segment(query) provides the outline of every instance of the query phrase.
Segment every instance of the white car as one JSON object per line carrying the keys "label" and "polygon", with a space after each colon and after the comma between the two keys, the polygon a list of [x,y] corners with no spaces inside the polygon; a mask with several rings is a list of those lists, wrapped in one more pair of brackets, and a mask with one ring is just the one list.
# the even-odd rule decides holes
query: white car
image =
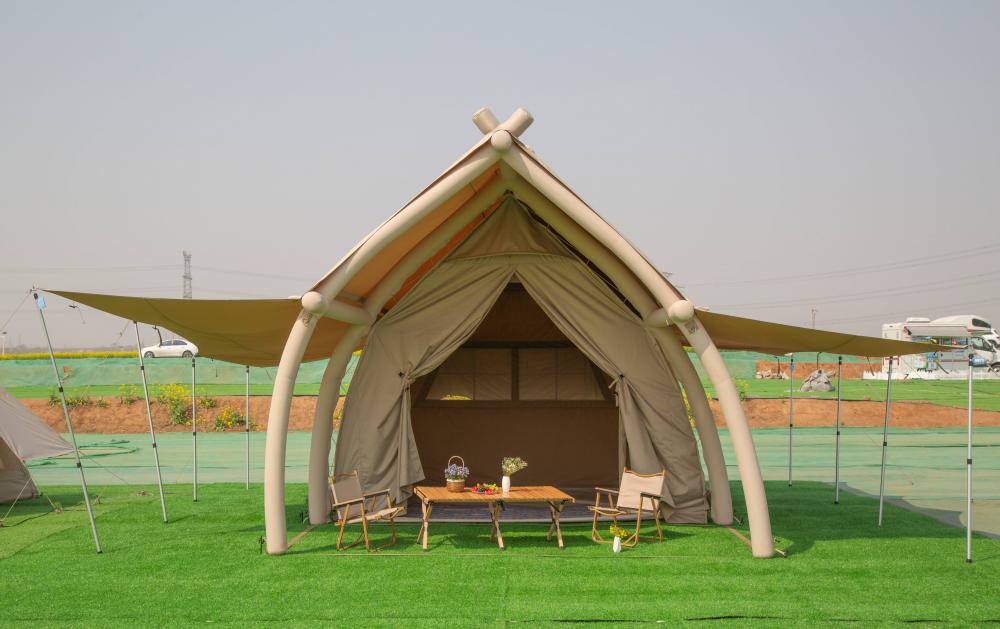
{"label": "white car", "polygon": [[183,357],[188,358],[197,356],[199,351],[196,345],[185,340],[178,339],[172,340],[164,340],[158,345],[142,348],[142,354],[144,358],[173,357]]}

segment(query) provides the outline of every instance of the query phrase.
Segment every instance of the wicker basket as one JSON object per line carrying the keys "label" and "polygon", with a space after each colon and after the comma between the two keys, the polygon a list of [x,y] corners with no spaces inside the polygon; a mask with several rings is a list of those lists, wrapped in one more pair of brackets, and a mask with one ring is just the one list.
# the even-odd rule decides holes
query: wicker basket
{"label": "wicker basket", "polygon": [[[456,480],[446,479],[446,486],[448,491],[453,492],[461,492],[465,491],[465,479]],[[449,457],[446,467],[449,466],[457,459],[461,467],[466,467],[464,460],[461,456],[455,456]]]}

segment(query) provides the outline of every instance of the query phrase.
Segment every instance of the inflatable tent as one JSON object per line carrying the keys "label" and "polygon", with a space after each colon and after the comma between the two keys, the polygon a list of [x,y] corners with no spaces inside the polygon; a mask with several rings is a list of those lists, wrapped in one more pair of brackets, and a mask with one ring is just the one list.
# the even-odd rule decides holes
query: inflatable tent
{"label": "inflatable tent", "polygon": [[46,425],[4,389],[0,386],[0,502],[12,502],[16,500],[34,498],[39,492],[23,462],[34,459],[50,457],[73,452],[72,446]]}
{"label": "inflatable tent", "polygon": [[315,525],[329,519],[328,477],[333,415],[345,369],[355,349],[364,349],[347,398],[333,466],[337,471],[359,470],[364,487],[390,489],[399,500],[419,481],[437,482],[443,456],[467,453],[476,472],[495,479],[500,456],[531,456],[523,480],[570,485],[612,480],[623,466],[669,473],[663,496],[673,521],[731,524],[733,513],[726,464],[704,389],[685,347],[696,353],[714,389],[731,436],[746,505],[753,556],[770,557],[774,551],[764,487],[748,423],[719,349],[746,349],[774,353],[817,351],[876,357],[933,351],[934,346],[786,326],[696,309],[637,249],[568,187],[518,138],[534,120],[523,108],[502,123],[486,108],[473,117],[483,136],[474,147],[351,250],[301,298],[233,301],[138,298],[59,291],[53,293],[130,319],[164,326],[198,344],[204,356],[251,365],[278,365],[268,420],[264,469],[266,547],[270,554],[286,553],[285,458],[288,421],[297,369],[303,361],[330,357],[318,394],[309,458],[309,519]]}

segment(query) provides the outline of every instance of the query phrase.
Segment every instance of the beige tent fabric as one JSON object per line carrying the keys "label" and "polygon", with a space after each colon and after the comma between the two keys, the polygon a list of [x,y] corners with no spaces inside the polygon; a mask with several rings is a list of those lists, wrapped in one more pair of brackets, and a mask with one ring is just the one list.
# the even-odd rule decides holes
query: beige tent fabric
{"label": "beige tent fabric", "polygon": [[459,265],[452,263],[442,265],[424,278],[422,282],[373,327],[354,376],[346,402],[335,454],[335,469],[339,471],[358,469],[363,486],[391,490],[394,500],[401,501],[409,496],[409,487],[424,477],[411,427],[409,390],[411,382],[436,368],[474,332],[508,282],[513,271],[510,267],[476,263]]}
{"label": "beige tent fabric", "polygon": [[[933,344],[910,342],[854,335],[773,323],[707,311],[698,310],[697,315],[715,343],[720,349],[757,351],[776,355],[791,352],[824,352],[834,354],[873,357],[885,357],[948,350]],[[683,339],[679,332],[675,332]]]}
{"label": "beige tent fabric", "polygon": [[60,455],[73,452],[72,446],[46,425],[4,389],[0,386],[0,503],[36,496],[38,492],[23,461]]}
{"label": "beige tent fabric", "polygon": [[397,500],[409,496],[409,485],[424,478],[410,424],[409,383],[437,367],[472,335],[506,285],[514,275],[556,325],[597,367],[617,377],[621,416],[629,448],[629,466],[641,472],[669,471],[665,501],[678,509],[680,520],[705,522],[707,505],[698,451],[675,379],[641,322],[596,277],[538,226],[517,203],[507,204],[475,231],[447,260],[432,271],[373,328],[349,392],[334,462],[337,470],[359,469],[365,486],[390,488]]}
{"label": "beige tent fabric", "polygon": [[655,343],[638,318],[629,310],[591,273],[579,263],[519,265],[517,273],[528,292],[568,338],[592,361],[605,372],[617,378],[616,392],[627,445],[627,466],[641,473],[668,472],[664,501],[676,509],[673,520],[704,522],[708,510],[698,449],[676,380]]}
{"label": "beige tent fabric", "polygon": [[[207,300],[129,297],[53,290],[47,291],[73,301],[128,319],[166,328],[196,344],[201,356],[252,366],[277,366],[292,324],[302,309],[298,299],[240,300]],[[349,326],[333,319],[323,318],[319,322],[304,357],[305,361],[329,358],[336,344]]]}

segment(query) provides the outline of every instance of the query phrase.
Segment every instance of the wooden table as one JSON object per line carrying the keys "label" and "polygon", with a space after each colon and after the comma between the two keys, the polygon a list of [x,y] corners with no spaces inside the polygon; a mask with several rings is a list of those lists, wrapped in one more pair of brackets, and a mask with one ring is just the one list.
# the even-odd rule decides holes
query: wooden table
{"label": "wooden table", "polygon": [[489,511],[491,519],[490,540],[495,536],[500,550],[505,549],[500,526],[500,513],[505,503],[532,504],[543,504],[549,506],[551,519],[547,540],[551,540],[554,532],[560,549],[564,548],[559,521],[560,516],[565,504],[575,502],[574,498],[553,486],[534,486],[512,487],[508,493],[499,492],[492,494],[478,494],[467,488],[462,492],[450,492],[446,487],[416,486],[413,491],[421,501],[422,513],[422,526],[418,534],[422,539],[422,547],[425,552],[428,548],[428,538],[429,520],[434,504],[442,504],[485,505]]}

